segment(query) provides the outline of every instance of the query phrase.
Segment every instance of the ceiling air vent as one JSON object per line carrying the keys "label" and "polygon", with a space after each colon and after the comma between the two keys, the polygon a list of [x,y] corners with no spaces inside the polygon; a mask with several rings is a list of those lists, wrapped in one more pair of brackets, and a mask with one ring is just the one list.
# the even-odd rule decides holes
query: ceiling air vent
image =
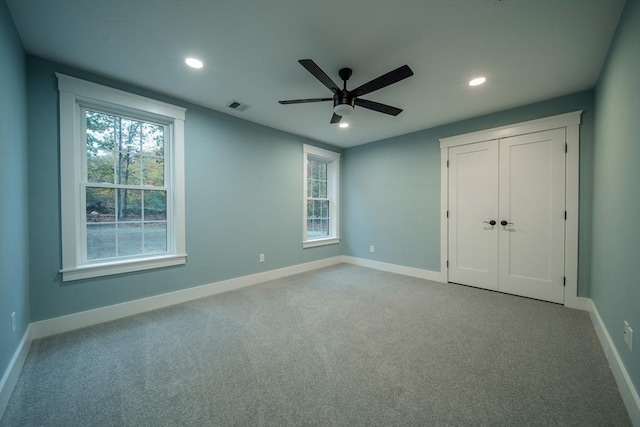
{"label": "ceiling air vent", "polygon": [[252,107],[248,104],[244,104],[238,101],[234,100],[227,104],[227,107],[238,111],[243,112],[249,108]]}

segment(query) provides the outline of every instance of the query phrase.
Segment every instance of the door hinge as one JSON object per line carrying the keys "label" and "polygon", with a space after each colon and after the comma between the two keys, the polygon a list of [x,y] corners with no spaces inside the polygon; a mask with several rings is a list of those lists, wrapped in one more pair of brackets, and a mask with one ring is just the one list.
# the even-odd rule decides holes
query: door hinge
{"label": "door hinge", "polygon": [[449,212],[447,209],[446,213],[446,217],[449,218]]}
{"label": "door hinge", "polygon": [[567,212],[565,209],[564,214],[564,219],[567,220]]}
{"label": "door hinge", "polygon": [[449,160],[447,160],[446,166],[448,169],[449,165]]}
{"label": "door hinge", "polygon": [[449,262],[447,259],[446,263],[447,269],[449,266]]}
{"label": "door hinge", "polygon": [[563,286],[567,287],[566,286],[566,277],[563,277]]}
{"label": "door hinge", "polygon": [[565,153],[568,153],[568,145],[569,144],[565,143]]}

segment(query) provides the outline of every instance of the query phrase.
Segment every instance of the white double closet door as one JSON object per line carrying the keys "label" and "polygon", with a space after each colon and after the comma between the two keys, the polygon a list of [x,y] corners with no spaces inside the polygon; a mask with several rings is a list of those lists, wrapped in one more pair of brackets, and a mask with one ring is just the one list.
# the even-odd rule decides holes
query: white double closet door
{"label": "white double closet door", "polygon": [[449,281],[558,303],[564,303],[565,194],[565,128],[449,148],[448,192],[449,208],[448,240]]}

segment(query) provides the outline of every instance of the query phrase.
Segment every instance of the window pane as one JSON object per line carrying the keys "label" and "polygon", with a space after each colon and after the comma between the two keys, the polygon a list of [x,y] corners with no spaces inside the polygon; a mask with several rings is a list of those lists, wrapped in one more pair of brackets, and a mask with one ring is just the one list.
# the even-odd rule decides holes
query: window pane
{"label": "window pane", "polygon": [[114,116],[114,131],[116,147],[118,152],[116,171],[117,177],[116,183],[128,185],[140,185],[141,173],[140,174],[141,164],[138,155],[140,148],[140,141],[141,133],[140,131],[141,123],[130,119]]}
{"label": "window pane", "polygon": [[320,219],[321,227],[321,235],[324,236],[328,236],[329,234],[329,220],[327,219],[322,219],[321,221]]}
{"label": "window pane", "polygon": [[327,182],[325,181],[320,181],[319,184],[319,198],[327,198]]}
{"label": "window pane", "polygon": [[308,218],[312,219],[315,218],[316,214],[315,213],[316,205],[316,201],[312,200],[310,201],[308,201],[307,204],[308,209],[307,210],[307,214]]}
{"label": "window pane", "polygon": [[91,151],[87,150],[87,181],[90,183],[108,183],[112,184],[114,181],[114,157],[112,152],[100,151],[102,150]]}
{"label": "window pane", "polygon": [[150,223],[144,223],[144,254],[153,253],[162,253],[167,251],[167,231],[166,222],[154,222]]}
{"label": "window pane", "polygon": [[119,223],[117,227],[118,243],[118,256],[125,256],[138,255],[142,253],[142,227],[141,223]]}
{"label": "window pane", "polygon": [[107,258],[111,258],[116,256],[116,228],[115,224],[98,224],[92,223],[87,225],[87,259],[91,260]]}
{"label": "window pane", "polygon": [[139,156],[132,151],[118,152],[117,177],[117,184],[130,185],[141,185],[141,162]]}
{"label": "window pane", "polygon": [[118,221],[141,221],[142,217],[142,190],[136,190],[118,189],[117,212]]}
{"label": "window pane", "polygon": [[113,153],[114,149],[113,120],[113,116],[92,111],[86,111],[86,144],[87,166],[87,178],[88,182],[99,183],[114,183],[114,160]]}
{"label": "window pane", "polygon": [[115,141],[117,145],[117,149],[122,153],[138,153],[141,149],[141,129],[142,123],[138,121],[117,116],[114,116],[114,125]]}
{"label": "window pane", "polygon": [[317,178],[317,164],[316,162],[312,160],[308,160],[307,173],[307,178],[310,179]]}
{"label": "window pane", "polygon": [[151,220],[167,220],[166,191],[156,191],[144,190],[144,220],[148,221]]}
{"label": "window pane", "polygon": [[322,162],[318,164],[318,179],[326,181],[327,179],[327,163]]}
{"label": "window pane", "polygon": [[149,186],[164,186],[164,159],[159,157],[142,157],[142,163],[143,175],[142,184]]}
{"label": "window pane", "polygon": [[104,222],[115,222],[115,189],[88,187],[86,189],[86,219],[87,223]]}
{"label": "window pane", "polygon": [[164,155],[164,126],[147,123],[142,123],[142,154],[163,157]]}

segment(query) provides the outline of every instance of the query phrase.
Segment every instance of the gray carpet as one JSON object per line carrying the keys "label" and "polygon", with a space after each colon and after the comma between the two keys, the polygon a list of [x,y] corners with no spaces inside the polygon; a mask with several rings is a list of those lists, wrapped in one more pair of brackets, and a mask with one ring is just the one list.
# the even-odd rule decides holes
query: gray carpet
{"label": "gray carpet", "polygon": [[620,426],[631,425],[587,313],[548,303],[451,284],[441,284],[343,264],[64,334],[35,341],[0,426],[164,426],[187,425],[287,426],[528,425]]}

